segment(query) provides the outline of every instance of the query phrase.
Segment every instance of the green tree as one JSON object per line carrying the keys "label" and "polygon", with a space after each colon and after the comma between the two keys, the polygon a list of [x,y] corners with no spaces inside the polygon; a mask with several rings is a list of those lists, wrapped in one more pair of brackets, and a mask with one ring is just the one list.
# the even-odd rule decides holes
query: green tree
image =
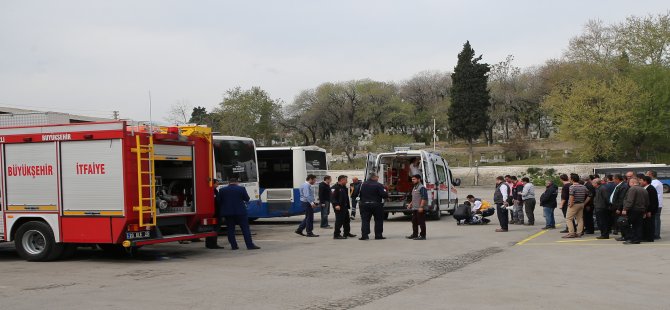
{"label": "green tree", "polygon": [[624,140],[633,148],[636,160],[642,160],[642,148],[647,145],[649,150],[653,150],[660,146],[664,146],[670,144],[669,128],[668,119],[670,119],[670,68],[655,64],[635,67],[631,68],[628,74],[648,96],[643,97],[644,100],[635,108],[634,113],[636,125],[624,134]]}
{"label": "green tree", "polygon": [[208,117],[208,113],[205,107],[197,106],[195,107],[194,107],[191,113],[191,116],[189,120],[190,123],[203,124],[205,124]]}
{"label": "green tree", "polygon": [[487,83],[487,74],[490,69],[488,64],[479,62],[483,56],[475,57],[475,52],[468,41],[464,45],[463,49],[458,55],[458,62],[452,75],[451,104],[448,111],[449,130],[457,137],[466,140],[469,146],[469,161],[471,166],[473,158],[473,143],[485,130],[489,121],[488,111],[490,104],[490,98]]}
{"label": "green tree", "polygon": [[609,82],[593,78],[577,81],[573,84],[555,88],[546,99],[544,103],[554,117],[560,129],[559,134],[563,139],[577,142],[580,146],[580,156],[583,161],[601,161],[616,158],[617,153],[620,149],[621,141],[637,126],[636,117],[636,110],[647,101],[648,96],[635,82],[628,78],[621,76],[614,76]]}
{"label": "green tree", "polygon": [[226,92],[220,106],[213,112],[219,116],[218,126],[223,134],[252,137],[256,140],[259,145],[270,145],[275,131],[276,124],[281,112],[281,102],[275,99],[271,99],[268,93],[259,87],[253,87],[247,90],[236,87]]}

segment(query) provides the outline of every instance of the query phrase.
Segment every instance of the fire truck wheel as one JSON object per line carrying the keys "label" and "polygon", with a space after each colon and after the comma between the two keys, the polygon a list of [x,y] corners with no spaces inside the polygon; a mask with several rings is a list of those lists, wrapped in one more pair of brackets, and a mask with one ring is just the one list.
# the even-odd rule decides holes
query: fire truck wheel
{"label": "fire truck wheel", "polygon": [[18,254],[24,259],[28,261],[48,261],[56,259],[60,257],[64,250],[64,244],[60,243],[56,243],[53,232],[49,225],[44,222],[38,221],[30,221],[20,226],[17,231],[15,243]]}

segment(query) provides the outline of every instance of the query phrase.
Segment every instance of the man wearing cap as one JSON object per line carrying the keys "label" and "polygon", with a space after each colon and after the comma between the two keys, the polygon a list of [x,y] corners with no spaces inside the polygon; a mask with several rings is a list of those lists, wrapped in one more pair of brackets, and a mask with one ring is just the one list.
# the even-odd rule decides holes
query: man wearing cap
{"label": "man wearing cap", "polygon": [[383,235],[383,220],[384,216],[383,205],[383,199],[389,198],[386,190],[378,181],[378,176],[374,173],[370,173],[368,180],[361,185],[360,192],[360,207],[362,224],[361,225],[362,236],[358,240],[368,240],[370,232],[370,222],[372,217],[374,216],[375,225],[374,230],[376,240],[381,240],[386,239]]}

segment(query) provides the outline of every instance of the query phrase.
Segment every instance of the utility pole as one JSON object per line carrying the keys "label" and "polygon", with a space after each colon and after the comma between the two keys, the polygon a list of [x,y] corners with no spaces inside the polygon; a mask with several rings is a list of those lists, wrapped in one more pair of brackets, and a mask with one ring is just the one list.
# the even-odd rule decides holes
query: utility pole
{"label": "utility pole", "polygon": [[119,120],[119,112],[120,111],[116,110],[114,111],[113,112],[113,119],[115,120]]}
{"label": "utility pole", "polygon": [[435,151],[437,147],[435,144],[437,143],[437,128],[435,128],[436,121],[435,123],[435,118],[433,118],[433,151]]}

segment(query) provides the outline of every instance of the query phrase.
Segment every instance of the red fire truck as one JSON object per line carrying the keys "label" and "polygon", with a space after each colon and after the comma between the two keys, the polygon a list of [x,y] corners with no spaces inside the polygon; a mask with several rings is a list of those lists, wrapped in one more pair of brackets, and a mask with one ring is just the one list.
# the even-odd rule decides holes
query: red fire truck
{"label": "red fire truck", "polygon": [[216,235],[212,228],[217,224],[214,216],[212,150],[211,129],[204,127],[165,127],[129,126],[124,122],[108,122],[5,128],[0,128],[0,204],[0,241],[14,241],[19,255],[28,261],[44,261],[58,259],[72,254],[79,244],[96,244],[104,249],[121,249],[132,250],[144,245],[193,239]]}

